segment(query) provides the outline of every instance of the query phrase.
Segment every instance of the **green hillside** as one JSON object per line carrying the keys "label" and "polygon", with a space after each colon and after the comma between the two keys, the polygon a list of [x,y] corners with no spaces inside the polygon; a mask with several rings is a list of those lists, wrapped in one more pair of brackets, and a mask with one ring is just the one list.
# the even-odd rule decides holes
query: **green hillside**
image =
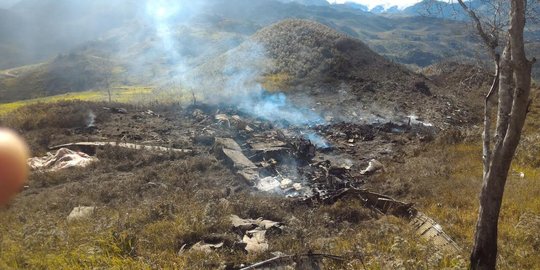
{"label": "green hillside", "polygon": [[19,100],[54,95],[71,92],[75,92],[105,87],[112,82],[113,73],[115,66],[110,60],[94,56],[74,54],[61,55],[50,61],[45,63],[2,71],[0,71],[0,99],[2,103]]}

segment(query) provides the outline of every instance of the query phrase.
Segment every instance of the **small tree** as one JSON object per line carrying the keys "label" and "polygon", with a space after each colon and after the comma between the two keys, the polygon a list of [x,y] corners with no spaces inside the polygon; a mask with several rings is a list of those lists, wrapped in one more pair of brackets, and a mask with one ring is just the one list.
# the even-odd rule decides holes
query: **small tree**
{"label": "small tree", "polygon": [[[472,269],[495,269],[497,256],[497,244],[498,222],[507,177],[516,150],[518,146],[530,103],[531,79],[531,72],[535,59],[528,60],[525,52],[524,29],[526,24],[527,0],[489,1],[496,13],[491,15],[491,20],[484,20],[483,15],[479,15],[462,0],[457,0],[459,4],[472,20],[478,33],[492,58],[495,64],[495,74],[493,83],[485,99],[483,142],[483,184],[480,196],[480,203],[479,212],[474,239],[474,246],[470,260]],[[493,131],[491,126],[492,98],[497,94],[498,98],[496,127]],[[501,42],[500,37],[503,33],[504,47],[501,54],[498,50]],[[505,9],[510,13],[507,20],[500,16]],[[534,4],[538,1],[528,1]]]}
{"label": "small tree", "polygon": [[108,96],[108,102],[111,103],[112,101],[111,84],[111,76],[113,76],[109,73],[105,74],[105,86],[107,90]]}

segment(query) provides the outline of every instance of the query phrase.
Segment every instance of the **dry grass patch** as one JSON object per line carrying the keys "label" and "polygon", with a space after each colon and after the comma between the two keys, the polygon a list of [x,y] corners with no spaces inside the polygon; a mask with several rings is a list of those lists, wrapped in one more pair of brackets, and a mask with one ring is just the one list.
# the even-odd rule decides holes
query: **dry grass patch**
{"label": "dry grass patch", "polygon": [[[419,239],[404,220],[392,217],[381,217],[363,207],[361,202],[350,199],[328,206],[309,207],[285,198],[255,192],[240,181],[210,153],[210,149],[201,148],[193,155],[160,154],[109,147],[96,152],[100,162],[86,168],[53,173],[33,173],[29,186],[9,208],[0,211],[0,269],[87,269],[91,268],[122,269],[214,269],[229,264],[251,263],[272,257],[272,252],[291,254],[305,254],[309,251],[344,256],[345,262],[325,261],[326,269],[415,269],[465,268],[467,253],[471,248],[481,182],[481,146],[477,143],[439,140],[406,155],[402,163],[389,163],[386,172],[371,178],[369,184],[377,191],[403,200],[417,203],[417,208],[434,218],[465,249],[462,257],[437,251],[431,244]],[[500,265],[502,269],[531,269],[540,264],[537,257],[540,246],[540,239],[534,218],[540,216],[540,187],[537,181],[539,170],[520,156],[512,168],[515,173],[509,179],[500,222]],[[102,103],[65,102],[53,105],[40,104],[18,110],[2,121],[22,131],[35,150],[47,144],[36,139],[47,133],[52,137],[61,136],[81,123],[86,111],[102,107]],[[233,242],[241,239],[232,229],[229,218],[231,214],[246,218],[262,218],[282,222],[286,227],[283,233],[268,235],[270,251],[259,254],[248,254],[232,247],[219,249],[209,254],[188,250],[192,245],[201,240],[218,238]],[[66,217],[75,206],[97,206],[94,218],[81,222],[67,223]],[[97,113],[96,121],[102,124],[117,117]],[[179,115],[172,107],[157,106],[154,111]],[[524,171],[524,179],[518,175]]]}
{"label": "dry grass patch", "polygon": [[[453,142],[441,140],[425,147],[424,150],[401,166],[393,169],[384,178],[389,184],[389,192],[418,203],[418,207],[443,225],[446,232],[462,246],[466,255],[472,249],[474,232],[478,213],[478,198],[482,183],[482,148],[479,134],[473,135],[464,142]],[[540,222],[540,163],[538,159],[538,146],[540,142],[538,130],[540,119],[540,107],[538,103],[538,90],[534,91],[536,97],[527,120],[523,136],[508,178],[499,223],[499,259],[498,264],[501,269],[533,269],[540,264],[540,259],[537,255],[540,250],[540,233],[538,229]],[[397,192],[404,187],[412,187],[404,194]]]}

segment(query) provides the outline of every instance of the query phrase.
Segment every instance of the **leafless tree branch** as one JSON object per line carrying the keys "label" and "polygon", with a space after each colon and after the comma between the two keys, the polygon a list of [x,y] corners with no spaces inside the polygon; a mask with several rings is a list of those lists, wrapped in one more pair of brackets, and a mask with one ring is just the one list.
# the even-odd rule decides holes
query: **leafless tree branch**
{"label": "leafless tree branch", "polygon": [[474,22],[477,30],[484,44],[488,47],[490,54],[494,60],[496,57],[496,49],[498,46],[498,40],[495,34],[495,36],[487,34],[481,21],[476,12],[471,9],[465,4],[463,0],[457,0],[460,5],[463,9],[464,11],[468,13],[470,17]]}

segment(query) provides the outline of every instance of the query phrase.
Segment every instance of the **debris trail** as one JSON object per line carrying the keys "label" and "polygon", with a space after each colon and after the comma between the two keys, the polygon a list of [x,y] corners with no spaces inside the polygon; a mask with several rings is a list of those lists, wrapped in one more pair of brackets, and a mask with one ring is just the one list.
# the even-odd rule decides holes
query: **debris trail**
{"label": "debris trail", "polygon": [[269,269],[280,269],[291,265],[296,263],[296,269],[320,269],[320,261],[323,259],[330,259],[336,261],[346,261],[343,257],[333,255],[312,253],[307,254],[291,255],[283,255],[277,256],[273,258],[259,262],[254,264],[240,269],[241,270]]}
{"label": "debris trail", "polygon": [[[305,139],[297,127],[283,128],[272,126],[264,127],[264,123],[242,119],[243,125],[231,124],[239,121],[240,117],[231,117],[221,111],[208,119],[214,119],[225,130],[238,130],[238,134],[230,133],[232,138],[214,137],[213,152],[246,182],[263,192],[280,194],[310,205],[330,204],[347,197],[361,200],[364,206],[381,215],[393,215],[407,220],[420,237],[432,242],[435,246],[452,254],[461,254],[461,249],[442,229],[441,225],[417,210],[412,203],[400,202],[388,196],[372,192],[362,188],[363,183],[362,179],[379,172],[384,172],[384,165],[378,160],[371,158],[367,167],[355,175],[351,169],[353,162],[346,162],[347,156],[338,151],[345,148],[319,148],[310,140]],[[408,134],[421,137],[434,131],[423,125],[402,125],[389,122],[384,124],[357,125],[344,123],[333,125],[320,126],[315,128],[322,136],[335,136],[335,139],[346,141],[349,149],[355,141],[372,142],[380,134]],[[248,124],[254,127],[255,133],[245,131],[243,127]]]}
{"label": "debris trail", "polygon": [[449,236],[443,231],[442,226],[426,215],[422,212],[418,212],[415,216],[411,218],[410,225],[416,230],[416,234],[425,239],[433,243],[437,247],[450,253],[457,254],[462,253],[462,249],[458,246],[458,244],[452,240],[450,236]]}
{"label": "debris trail", "polygon": [[71,143],[54,146],[49,147],[50,150],[56,150],[62,148],[69,148],[94,149],[98,147],[109,146],[125,148],[139,150],[143,150],[161,152],[189,153],[194,151],[190,149],[182,149],[172,148],[160,146],[154,146],[137,144],[129,143],[107,142],[77,142],[75,143]]}
{"label": "debris trail", "polygon": [[449,253],[456,254],[461,254],[462,250],[456,242],[451,239],[451,237],[444,232],[441,225],[425,214],[417,210],[412,203],[406,203],[399,201],[387,196],[361,189],[351,188],[346,188],[334,192],[326,197],[315,196],[306,201],[310,203],[317,203],[332,204],[341,199],[348,197],[354,197],[359,198],[363,202],[365,206],[381,214],[392,215],[409,220],[409,223],[413,228],[418,236],[433,243],[436,247]]}

